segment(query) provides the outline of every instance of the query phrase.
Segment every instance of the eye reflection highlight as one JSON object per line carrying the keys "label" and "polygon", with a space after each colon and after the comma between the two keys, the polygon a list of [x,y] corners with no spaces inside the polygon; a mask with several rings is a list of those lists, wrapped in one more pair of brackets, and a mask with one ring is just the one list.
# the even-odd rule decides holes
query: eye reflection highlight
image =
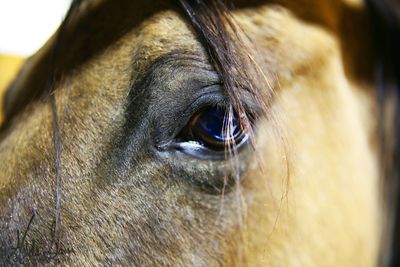
{"label": "eye reflection highlight", "polygon": [[191,139],[206,147],[216,150],[223,150],[226,145],[230,143],[238,144],[246,134],[241,125],[238,117],[235,111],[232,115],[230,123],[228,123],[228,114],[225,109],[218,107],[209,107],[194,115],[189,124],[189,132],[191,136]]}

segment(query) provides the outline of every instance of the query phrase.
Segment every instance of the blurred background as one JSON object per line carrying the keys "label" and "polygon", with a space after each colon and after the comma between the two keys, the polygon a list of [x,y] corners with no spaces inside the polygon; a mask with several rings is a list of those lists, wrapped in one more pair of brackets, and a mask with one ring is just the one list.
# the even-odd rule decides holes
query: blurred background
{"label": "blurred background", "polygon": [[[25,59],[36,52],[50,37],[56,31],[67,11],[70,4],[71,0],[0,0],[0,98],[1,100],[5,89],[11,80],[15,77],[16,73]],[[0,122],[1,120],[1,111],[0,113]]]}

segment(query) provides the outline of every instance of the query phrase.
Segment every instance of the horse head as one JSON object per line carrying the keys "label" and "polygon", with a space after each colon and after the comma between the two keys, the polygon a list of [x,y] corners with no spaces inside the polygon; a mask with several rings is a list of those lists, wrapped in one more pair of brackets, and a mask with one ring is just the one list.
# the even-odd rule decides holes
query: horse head
{"label": "horse head", "polygon": [[364,4],[357,0],[325,1],[234,1],[232,9],[217,1],[74,1],[61,27],[42,49],[28,60],[9,89],[4,101],[5,121],[1,128],[0,159],[0,258],[7,264],[38,264],[168,266],[372,266],[377,262],[382,235],[381,166],[379,158],[378,107],[373,76],[375,66],[369,15]]}

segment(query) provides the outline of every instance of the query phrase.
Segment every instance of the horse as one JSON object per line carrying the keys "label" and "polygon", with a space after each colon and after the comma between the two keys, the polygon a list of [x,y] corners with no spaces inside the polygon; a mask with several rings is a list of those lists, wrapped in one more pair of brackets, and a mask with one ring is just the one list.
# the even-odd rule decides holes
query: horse
{"label": "horse", "polygon": [[0,255],[3,265],[35,265],[112,266],[371,266],[396,265],[395,239],[397,221],[395,212],[396,182],[396,98],[396,68],[396,45],[397,35],[381,29],[400,29],[394,20],[386,24],[386,14],[397,19],[395,1],[325,0],[259,0],[222,2],[212,0],[146,1],[74,0],[59,30],[35,55],[28,59],[7,91],[3,103],[4,120],[0,133]]}

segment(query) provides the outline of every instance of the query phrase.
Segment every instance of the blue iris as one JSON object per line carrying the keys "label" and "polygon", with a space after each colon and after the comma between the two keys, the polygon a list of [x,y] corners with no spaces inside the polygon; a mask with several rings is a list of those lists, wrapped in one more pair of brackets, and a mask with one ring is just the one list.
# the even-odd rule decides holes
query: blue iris
{"label": "blue iris", "polygon": [[240,124],[238,116],[234,113],[229,124],[230,130],[230,136],[227,135],[228,119],[228,115],[226,110],[216,107],[211,107],[198,114],[192,124],[194,127],[192,130],[194,135],[199,138],[202,143],[215,146],[220,146],[225,144],[223,143],[232,140],[238,141],[237,139],[241,136],[243,132]]}

